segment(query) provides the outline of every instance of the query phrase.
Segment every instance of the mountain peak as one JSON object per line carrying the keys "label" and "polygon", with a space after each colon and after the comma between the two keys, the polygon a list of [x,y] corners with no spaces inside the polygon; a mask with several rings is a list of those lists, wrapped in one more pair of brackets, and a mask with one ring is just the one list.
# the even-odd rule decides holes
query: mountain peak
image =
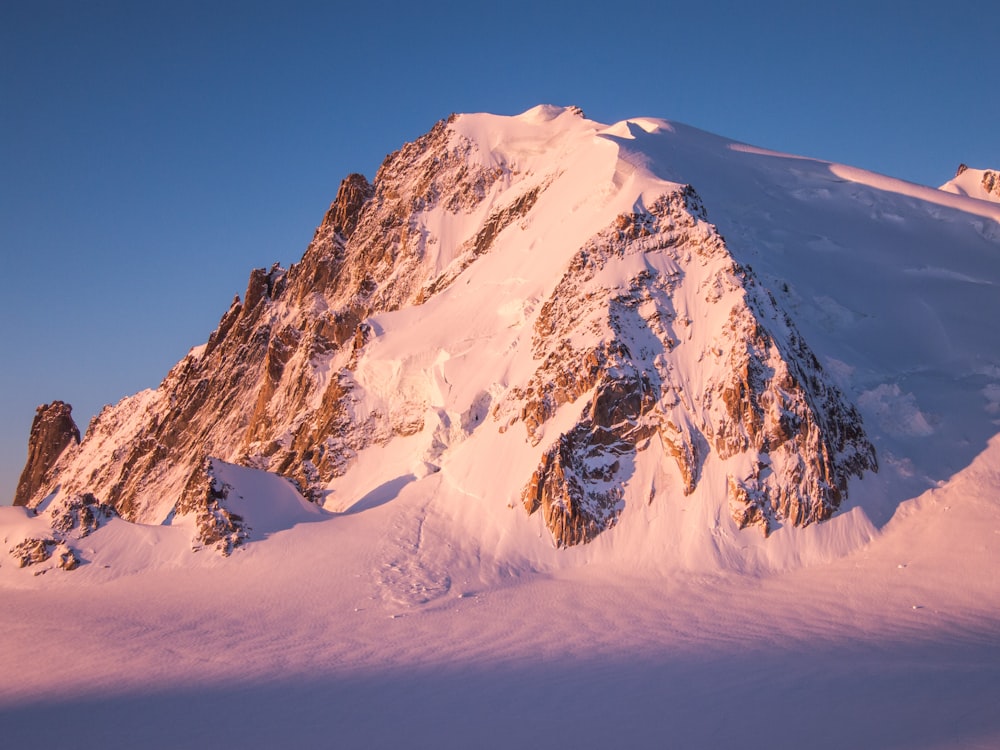
{"label": "mountain peak", "polygon": [[535,106],[516,116],[516,119],[526,122],[533,123],[549,122],[565,115],[572,115],[580,118],[584,118],[584,112],[579,106],[560,106],[548,104],[541,104]]}
{"label": "mountain peak", "polygon": [[55,476],[52,470],[60,457],[68,447],[80,444],[80,432],[72,417],[72,406],[59,400],[38,406],[31,426],[27,461],[19,480],[12,505],[19,506],[25,505],[42,490],[54,481]]}
{"label": "mountain peak", "polygon": [[980,169],[970,168],[964,164],[960,164],[955,177],[941,186],[941,190],[956,194],[1000,203],[1000,171],[989,169]]}

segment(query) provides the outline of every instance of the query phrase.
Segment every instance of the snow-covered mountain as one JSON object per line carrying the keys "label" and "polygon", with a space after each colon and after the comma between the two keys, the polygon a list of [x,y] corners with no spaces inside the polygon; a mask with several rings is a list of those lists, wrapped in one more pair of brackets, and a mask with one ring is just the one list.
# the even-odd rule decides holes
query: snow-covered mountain
{"label": "snow-covered mountain", "polygon": [[347,176],[299,264],[255,270],[212,334],[172,369],[159,386],[106,407],[81,435],[63,401],[39,406],[14,507],[0,507],[1,724],[10,743],[27,744],[58,715],[76,746],[200,746],[213,741],[268,748],[294,741],[347,747],[544,745],[730,747],[988,747],[999,742],[1000,594],[1000,352],[1000,206],[960,189],[933,190],[847,166],[753,148],[673,122],[641,117],[606,126],[571,108],[540,106],[518,116],[455,115],[389,157],[374,178]]}
{"label": "snow-covered mountain", "polygon": [[[541,106],[516,117],[455,115],[388,157],[371,184],[359,174],[347,178],[299,264],[253,271],[243,300],[236,298],[210,337],[174,367],[160,386],[103,409],[80,440],[65,403],[40,406],[15,504],[38,510],[99,506],[133,523],[195,526],[195,546],[214,545],[226,554],[252,536],[253,521],[232,511],[215,473],[220,461],[287,476],[305,498],[334,513],[360,507],[372,490],[433,482],[437,504],[480,508],[478,527],[461,532],[479,539],[487,527],[511,525],[511,506],[539,516],[557,548],[586,543],[635,515],[639,548],[713,550],[720,560],[773,558],[771,547],[802,554],[803,537],[793,529],[828,519],[845,503],[853,478],[872,495],[849,525],[854,544],[868,538],[900,483],[920,489],[960,468],[993,431],[1000,366],[983,323],[1000,311],[994,285],[1000,277],[998,209],[843,166],[762,151],[665,121],[640,118],[608,126],[587,120],[578,109]],[[691,512],[672,528],[659,530],[647,516],[684,506]],[[38,558],[67,540],[49,533],[26,543]],[[748,527],[784,532],[782,543],[748,541]],[[879,452],[890,476],[875,481]],[[960,432],[965,444],[937,447]],[[919,456],[925,444],[937,456],[929,463]]]}

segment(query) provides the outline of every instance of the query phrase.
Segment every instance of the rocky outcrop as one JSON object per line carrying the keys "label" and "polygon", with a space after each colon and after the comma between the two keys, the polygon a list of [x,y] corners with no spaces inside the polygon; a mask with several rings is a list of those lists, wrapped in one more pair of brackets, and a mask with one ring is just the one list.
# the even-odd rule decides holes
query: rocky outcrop
{"label": "rocky outcrop", "polygon": [[67,447],[80,443],[80,432],[71,416],[72,406],[59,400],[38,407],[31,428],[28,447],[28,457],[18,483],[12,505],[19,506],[27,505],[33,497],[52,483],[51,470]]}
{"label": "rocky outcrop", "polygon": [[350,238],[357,224],[362,206],[374,195],[375,189],[362,174],[352,173],[341,182],[337,195],[320,226],[317,230],[317,234],[326,230],[346,240]]}
{"label": "rocky outcrop", "polygon": [[52,530],[64,538],[68,535],[72,535],[79,539],[84,538],[118,515],[111,506],[100,502],[90,493],[59,498],[46,511]]}
{"label": "rocky outcrop", "polygon": [[722,458],[749,450],[755,458],[745,476],[730,477],[728,491],[732,516],[741,528],[753,523],[767,535],[783,520],[797,526],[827,519],[843,502],[849,477],[877,470],[876,452],[864,433],[860,415],[823,373],[822,368],[789,319],[746,270],[743,277],[751,304],[733,313],[728,324],[738,343],[727,357],[724,378],[711,384],[704,397],[705,406],[722,403],[711,441]]}
{"label": "rocky outcrop", "polygon": [[69,494],[55,497],[40,515],[49,528],[48,535],[23,539],[10,549],[9,553],[19,567],[35,566],[53,560],[56,567],[67,571],[77,568],[82,562],[82,557],[78,549],[74,546],[76,541],[84,538],[100,528],[117,515],[113,508],[100,502],[91,494],[77,495]]}
{"label": "rocky outcrop", "polygon": [[212,459],[207,459],[204,464],[192,473],[176,508],[178,515],[194,515],[196,528],[194,548],[208,547],[213,548],[224,556],[228,556],[248,539],[250,529],[246,524],[243,517],[227,509],[224,504],[232,488],[216,477]]}
{"label": "rocky outcrop", "polygon": [[64,543],[53,539],[40,539],[30,538],[23,541],[10,550],[10,554],[21,568],[38,565],[54,558],[55,567],[68,571],[76,569],[80,565],[80,561],[75,552]]}
{"label": "rocky outcrop", "polygon": [[1000,200],[1000,173],[992,170],[985,170],[982,179],[982,186],[985,192],[990,196]]}
{"label": "rocky outcrop", "polygon": [[460,254],[459,266],[489,252],[493,239],[533,204],[538,192],[528,193],[494,215],[486,228],[459,240],[464,250],[443,246],[424,218],[434,210],[455,216],[475,210],[500,180],[510,181],[513,168],[476,159],[477,146],[453,131],[449,120],[387,157],[372,183],[356,173],[342,181],[337,195],[300,262],[289,268],[254,269],[242,298],[235,299],[204,346],[198,347],[176,365],[156,390],[138,394],[104,410],[93,420],[83,440],[87,460],[57,459],[71,438],[55,404],[40,413],[32,432],[32,449],[17,496],[18,503],[33,506],[56,487],[57,472],[66,493],[90,493],[131,521],[159,522],[179,512],[209,513],[217,522],[212,532],[200,518],[201,543],[230,548],[240,542],[237,529],[213,503],[211,482],[204,477],[205,455],[276,472],[296,481],[305,496],[319,502],[325,497],[324,483],[344,472],[359,450],[420,428],[421,424],[379,411],[361,412],[357,407],[351,371],[371,329],[365,322],[373,314],[428,300],[447,285],[434,283]]}
{"label": "rocky outcrop", "polygon": [[[971,169],[965,164],[960,164],[953,180],[943,185],[941,189],[987,200],[1000,202],[1000,171],[993,169]],[[958,180],[962,175],[967,175],[964,179]]]}
{"label": "rocky outcrop", "polygon": [[[550,531],[557,546],[570,546],[587,542],[614,524],[624,506],[621,486],[614,482],[620,466],[614,455],[612,446],[596,446],[586,425],[580,425],[577,429],[561,436],[557,442],[544,452],[540,465],[533,475],[522,496],[524,507],[530,515],[541,509],[544,522]],[[620,447],[623,453],[633,448],[616,440],[613,447]],[[598,465],[589,462],[594,458],[602,459]]]}
{"label": "rocky outcrop", "polygon": [[641,417],[653,404],[648,383],[620,379],[603,381],[585,410],[587,416],[571,431],[560,436],[556,443],[546,450],[522,495],[523,504],[529,515],[540,510],[557,546],[570,546],[587,542],[615,524],[624,506],[624,484],[628,477],[623,463],[628,463],[647,429],[641,426]]}

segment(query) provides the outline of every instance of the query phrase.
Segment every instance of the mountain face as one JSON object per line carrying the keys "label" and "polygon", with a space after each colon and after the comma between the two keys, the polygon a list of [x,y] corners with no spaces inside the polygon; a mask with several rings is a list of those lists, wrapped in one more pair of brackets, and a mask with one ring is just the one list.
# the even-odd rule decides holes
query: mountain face
{"label": "mountain face", "polygon": [[565,403],[585,402],[576,422],[547,447],[522,496],[527,512],[541,511],[557,545],[585,543],[617,521],[635,452],[651,449],[676,466],[683,494],[691,494],[701,481],[705,459],[711,451],[734,467],[725,484],[731,516],[740,528],[756,524],[766,535],[780,521],[802,526],[828,517],[840,504],[849,476],[876,469],[875,451],[865,436],[860,417],[831,383],[791,322],[748,270],[737,264],[712,226],[694,190],[686,186],[665,193],[643,210],[621,215],[578,250],[533,324],[532,349],[538,366],[526,386],[514,386],[495,413],[508,429],[521,420],[531,444],[543,443],[543,426]]}
{"label": "mountain face", "polygon": [[[755,150],[706,135],[689,136],[669,122],[639,119],[608,127],[585,119],[579,110],[541,106],[516,117],[455,115],[388,157],[371,183],[360,174],[347,176],[299,264],[252,271],[244,297],[235,299],[213,333],[174,367],[159,386],[104,408],[80,439],[65,403],[39,407],[16,503],[43,513],[71,514],[75,528],[111,514],[143,524],[193,524],[194,543],[228,553],[252,536],[251,524],[232,508],[219,466],[236,464],[286,477],[308,501],[337,512],[362,506],[362,488],[401,486],[440,473],[450,503],[471,496],[538,516],[556,547],[582,545],[606,533],[641,508],[693,502],[716,529],[767,534],[828,520],[846,500],[850,480],[877,471],[876,450],[857,407],[840,386],[850,368],[838,357],[831,375],[793,318],[813,319],[763,252],[764,275],[734,253],[696,189],[682,180],[687,160],[712,173],[713,159],[751,156]],[[736,164],[733,180],[712,181],[766,196],[801,165],[781,172],[769,162],[756,173]],[[803,200],[815,211],[827,197],[806,178],[758,219],[764,223]],[[57,535],[34,541],[38,556],[68,542]],[[872,387],[872,413],[894,396]],[[818,306],[851,315],[828,296],[817,294]],[[995,242],[989,221],[977,230],[987,243]],[[670,138],[683,138],[686,148],[673,152]]]}

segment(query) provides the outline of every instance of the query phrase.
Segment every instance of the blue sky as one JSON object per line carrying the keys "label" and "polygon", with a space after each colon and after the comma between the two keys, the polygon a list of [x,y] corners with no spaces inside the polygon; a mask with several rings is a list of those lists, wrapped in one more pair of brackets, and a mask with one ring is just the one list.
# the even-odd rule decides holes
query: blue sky
{"label": "blue sky", "polygon": [[6,270],[0,304],[4,352],[0,378],[0,504],[9,501],[26,454],[26,442],[35,405],[58,398],[71,402],[81,430],[102,405],[158,383],[173,363],[208,336],[234,295],[243,293],[250,268],[297,261],[345,174],[356,170],[372,177],[383,157],[452,112],[487,111],[512,115],[539,103],[577,104],[593,119],[606,122],[644,115],[668,118],[760,146],[852,164],[923,184],[938,185],[951,177],[958,163],[1000,168],[1000,98],[995,81],[1000,5],[994,1],[837,2],[818,7],[800,2],[520,3],[309,3],[115,2],[8,0],[0,5],[0,251]]}

